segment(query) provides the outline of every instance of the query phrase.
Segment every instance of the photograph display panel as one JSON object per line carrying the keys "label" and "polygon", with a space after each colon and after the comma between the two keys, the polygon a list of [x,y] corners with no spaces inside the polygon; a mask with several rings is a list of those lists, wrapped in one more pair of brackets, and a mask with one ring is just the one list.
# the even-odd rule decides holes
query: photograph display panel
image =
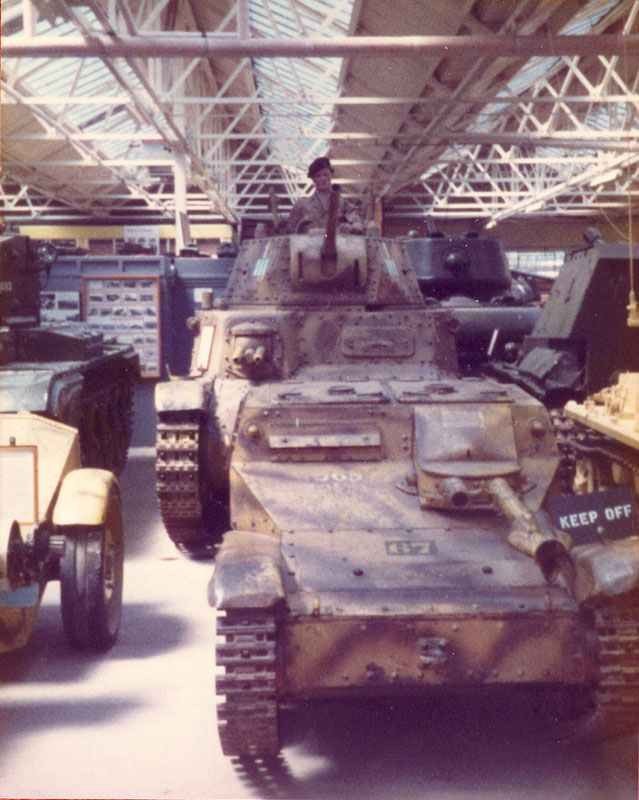
{"label": "photograph display panel", "polygon": [[122,344],[132,345],[139,354],[142,377],[160,377],[162,373],[160,287],[159,278],[151,276],[141,276],[120,275],[95,278],[83,278],[83,302],[85,319],[92,329],[102,333],[105,338],[111,338]]}
{"label": "photograph display panel", "polygon": [[80,298],[80,293],[77,291],[54,291],[44,290],[40,292],[40,318],[42,323],[52,323],[68,321],[81,321]]}

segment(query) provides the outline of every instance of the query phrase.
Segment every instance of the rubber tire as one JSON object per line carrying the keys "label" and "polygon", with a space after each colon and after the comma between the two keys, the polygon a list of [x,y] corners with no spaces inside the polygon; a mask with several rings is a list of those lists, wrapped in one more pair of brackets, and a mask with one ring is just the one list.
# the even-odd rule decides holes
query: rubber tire
{"label": "rubber tire", "polygon": [[123,578],[124,544],[120,497],[116,487],[112,487],[108,496],[105,524],[96,527],[74,526],[65,530],[65,545],[60,564],[61,604],[63,627],[67,639],[74,648],[81,650],[105,651],[117,641],[121,619]]}

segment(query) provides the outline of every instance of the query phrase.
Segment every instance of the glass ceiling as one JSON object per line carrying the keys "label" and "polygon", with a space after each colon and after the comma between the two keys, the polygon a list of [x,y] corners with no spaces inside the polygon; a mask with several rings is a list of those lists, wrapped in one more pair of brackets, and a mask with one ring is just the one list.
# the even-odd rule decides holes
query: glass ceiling
{"label": "glass ceiling", "polygon": [[[328,149],[327,140],[318,138],[330,132],[333,124],[333,109],[331,105],[323,109],[317,104],[323,98],[331,99],[339,93],[343,58],[302,59],[255,58],[253,65],[258,94],[265,102],[261,109],[266,133],[272,135],[271,148],[273,156],[296,176],[305,175],[306,166],[310,160]],[[266,0],[249,0],[249,19],[253,35],[283,38],[344,36],[349,34],[354,0]],[[277,101],[297,95],[305,100],[298,105],[278,111]]]}
{"label": "glass ceiling", "polygon": [[[124,93],[101,58],[86,58],[80,61],[76,58],[52,58],[45,64],[40,58],[22,58],[20,65],[20,84],[27,95],[50,95],[59,97],[88,96],[118,96]],[[49,116],[85,133],[111,133],[115,134],[144,133],[155,134],[151,126],[146,126],[133,117],[128,104],[112,105],[107,107],[91,104],[70,103],[65,108],[62,120],[62,104],[43,105]],[[77,28],[72,22],[62,21],[59,17],[53,22],[43,17],[38,20],[36,34],[62,36],[77,34]],[[98,150],[106,159],[125,158],[133,145],[124,139],[113,141],[100,141]],[[127,73],[129,86],[142,90],[142,85],[123,59],[118,67]],[[82,11],[88,24],[99,28],[99,21],[89,9],[83,7]]]}
{"label": "glass ceiling", "polygon": [[[560,65],[562,57],[536,57],[530,59],[503,88],[498,94],[506,96],[521,95],[532,87],[539,80],[550,76],[555,68]],[[619,4],[623,0],[589,0],[577,16],[561,29],[560,33],[564,35],[585,35],[593,32],[597,23]],[[589,128],[609,131],[611,127],[622,127],[624,118],[630,119],[631,110],[627,104],[619,103],[614,110],[615,121],[610,120],[611,113],[610,108],[602,104],[593,104],[582,122]],[[472,130],[479,132],[494,131],[497,120],[510,108],[510,104],[497,102],[487,105],[477,117]],[[565,169],[570,170],[571,159],[567,157],[590,153],[591,149],[580,151],[571,150],[570,153],[559,147],[539,147],[535,148],[539,157],[555,157],[566,156]],[[449,149],[442,157],[444,161],[459,153],[459,147]],[[423,180],[440,171],[436,164],[421,176]]]}

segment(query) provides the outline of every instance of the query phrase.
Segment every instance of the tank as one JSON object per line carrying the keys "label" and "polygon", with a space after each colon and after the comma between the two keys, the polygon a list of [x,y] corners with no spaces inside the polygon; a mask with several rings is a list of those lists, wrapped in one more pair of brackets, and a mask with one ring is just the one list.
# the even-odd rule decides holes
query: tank
{"label": "tank", "polygon": [[52,580],[59,580],[63,628],[70,645],[81,650],[105,651],[116,642],[120,624],[123,576],[123,533],[119,485],[113,473],[102,469],[82,468],[79,438],[76,430],[55,420],[24,412],[0,415],[0,655],[25,646],[32,635],[45,587]]}
{"label": "tank", "polygon": [[[628,500],[628,489],[631,501],[639,496],[639,372],[622,372],[614,383],[587,397],[582,404],[572,400],[565,405],[562,422],[564,437],[575,462],[574,491],[580,493],[616,489],[622,500]],[[632,253],[628,252],[628,282],[629,286],[626,325],[622,330],[624,339],[639,331],[639,307],[635,290],[636,282],[631,272],[634,268]]]}
{"label": "tank", "polygon": [[[403,241],[336,233],[330,222],[326,231],[248,241],[240,249],[226,292],[192,321],[195,339],[190,378],[157,385],[159,498],[171,538],[188,553],[208,545],[216,559],[208,597],[217,614],[216,679],[218,728],[223,752],[232,757],[259,757],[276,754],[281,748],[281,709],[312,700],[526,687],[562,698],[568,729],[608,737],[637,729],[639,694],[633,664],[639,572],[639,542],[634,528],[620,539],[583,542],[571,526],[573,497],[560,495],[560,456],[547,409],[520,387],[460,374],[455,338],[456,322],[448,308],[426,304]],[[551,504],[558,496],[569,506],[558,514]]]}
{"label": "tank", "polygon": [[445,236],[437,231],[425,237],[408,236],[403,245],[407,259],[415,269],[419,285],[427,303],[437,303],[450,310],[457,324],[456,338],[460,368],[468,374],[477,373],[486,361],[512,361],[517,357],[523,338],[531,333],[540,314],[540,295],[534,284],[532,276],[510,270],[501,242],[497,239],[472,232],[462,236]]}
{"label": "tank", "polygon": [[135,384],[139,376],[139,357],[132,347],[104,341],[101,334],[95,334],[80,323],[66,323],[53,327],[41,326],[39,292],[55,254],[49,249],[41,250],[26,236],[13,235],[0,237],[0,414],[28,411],[58,420],[79,430],[82,465],[120,472],[125,463],[132,430],[133,398]]}
{"label": "tank", "polygon": [[490,364],[491,371],[500,378],[516,382],[552,408],[559,409],[570,400],[583,401],[587,395],[597,392],[614,382],[620,371],[639,371],[639,328],[625,326],[626,304],[630,289],[630,266],[633,261],[634,284],[639,285],[639,246],[633,245],[632,260],[627,244],[606,243],[594,232],[588,231],[588,245],[569,254],[559,273],[539,318],[530,334],[524,338],[520,353],[515,363]]}
{"label": "tank", "polygon": [[575,425],[570,430],[570,443],[575,455],[575,492],[591,492],[603,489],[626,486],[634,490],[635,496],[639,498],[639,372],[623,372],[615,383],[590,396],[582,404],[570,400],[566,405],[564,411],[565,418]]}

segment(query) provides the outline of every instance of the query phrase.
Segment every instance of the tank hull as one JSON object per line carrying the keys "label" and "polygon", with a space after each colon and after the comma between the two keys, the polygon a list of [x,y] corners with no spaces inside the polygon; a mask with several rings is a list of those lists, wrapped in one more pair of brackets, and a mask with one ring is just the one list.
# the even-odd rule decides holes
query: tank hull
{"label": "tank hull", "polygon": [[[560,455],[546,407],[517,386],[460,375],[454,309],[426,305],[402,242],[369,237],[332,236],[328,225],[326,234],[252,241],[240,251],[224,299],[198,314],[190,379],[159,388],[158,493],[172,539],[188,550],[212,519],[206,504],[211,494],[226,493],[229,522],[221,543],[211,542],[216,561],[208,599],[216,609],[218,724],[223,751],[229,756],[264,757],[280,750],[279,711],[283,705],[306,699],[522,686],[589,695],[605,736],[637,729],[639,690],[636,666],[639,543],[587,550],[551,523],[547,500],[561,493]],[[463,258],[455,253],[450,268],[463,268]],[[177,515],[185,508],[188,539]]]}
{"label": "tank hull", "polygon": [[132,429],[134,387],[139,377],[139,358],[132,348],[115,345],[106,345],[102,354],[83,360],[53,361],[49,362],[15,361],[8,365],[0,367],[0,413],[11,413],[23,411],[40,414],[79,429],[83,465],[108,469],[119,473],[125,465]]}

